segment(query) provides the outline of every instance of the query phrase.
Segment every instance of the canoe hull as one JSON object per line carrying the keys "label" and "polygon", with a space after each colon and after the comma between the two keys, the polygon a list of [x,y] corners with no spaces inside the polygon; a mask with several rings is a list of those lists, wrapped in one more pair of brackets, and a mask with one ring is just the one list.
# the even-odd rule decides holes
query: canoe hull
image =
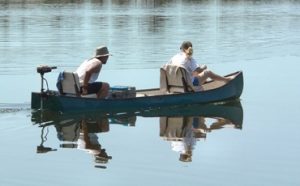
{"label": "canoe hull", "polygon": [[73,111],[77,111],[96,110],[114,113],[115,112],[122,112],[139,110],[144,109],[153,108],[176,105],[201,104],[207,103],[220,102],[224,101],[237,99],[241,96],[243,89],[243,76],[242,72],[237,72],[236,77],[227,84],[219,88],[211,90],[199,92],[192,92],[176,94],[167,94],[151,96],[135,97],[131,98],[113,99],[105,99],[87,98],[67,96],[60,95],[55,91],[50,91],[43,94],[36,92],[32,92],[32,96],[31,105],[32,109],[46,109],[60,111],[64,112]]}

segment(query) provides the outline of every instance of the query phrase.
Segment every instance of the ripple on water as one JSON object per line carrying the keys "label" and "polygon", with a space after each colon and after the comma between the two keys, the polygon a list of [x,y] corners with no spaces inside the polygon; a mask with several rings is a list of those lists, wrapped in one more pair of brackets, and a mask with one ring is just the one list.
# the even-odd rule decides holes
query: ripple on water
{"label": "ripple on water", "polygon": [[0,103],[0,114],[3,113],[13,113],[26,110],[30,110],[30,105],[28,104],[6,104]]}

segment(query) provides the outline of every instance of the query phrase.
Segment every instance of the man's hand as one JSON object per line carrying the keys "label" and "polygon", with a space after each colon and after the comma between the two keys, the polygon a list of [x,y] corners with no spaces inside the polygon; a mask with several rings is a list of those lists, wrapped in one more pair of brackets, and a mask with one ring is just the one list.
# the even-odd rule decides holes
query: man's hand
{"label": "man's hand", "polygon": [[82,87],[82,95],[87,95],[88,93],[87,89],[85,88],[87,87]]}
{"label": "man's hand", "polygon": [[195,70],[199,73],[200,73],[207,69],[207,66],[205,65],[201,65]]}

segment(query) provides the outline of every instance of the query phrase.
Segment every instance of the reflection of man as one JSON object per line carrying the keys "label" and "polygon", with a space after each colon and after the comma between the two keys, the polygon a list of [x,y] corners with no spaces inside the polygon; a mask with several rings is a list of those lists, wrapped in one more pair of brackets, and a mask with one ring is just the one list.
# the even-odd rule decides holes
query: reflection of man
{"label": "reflection of man", "polygon": [[191,162],[192,160],[192,149],[193,151],[195,144],[196,146],[196,141],[194,137],[192,136],[188,136],[190,137],[185,137],[181,140],[183,141],[171,141],[172,150],[176,151],[174,152],[179,152],[180,154],[179,160],[185,162]]}
{"label": "reflection of man", "polygon": [[[191,117],[187,118],[184,118],[184,122],[182,130],[182,144],[181,144],[183,147],[180,152],[180,155],[179,160],[185,162],[191,162],[192,160],[192,152],[196,143],[196,139],[194,135],[193,129],[193,125],[192,121],[193,121]],[[173,146],[173,150],[175,150],[174,148]]]}
{"label": "reflection of man", "polygon": [[172,144],[173,150],[178,151],[180,152],[180,156],[179,160],[185,162],[191,162],[192,160],[192,149],[193,151],[195,144],[196,146],[196,137],[206,137],[206,133],[211,131],[214,130],[224,128],[224,126],[231,123],[229,120],[222,118],[214,118],[214,120],[210,126],[208,128],[205,119],[205,117],[196,117],[192,118],[189,118],[188,122],[192,121],[192,125],[188,123],[184,129],[183,127],[183,133],[184,135],[182,141],[174,142],[175,144]]}
{"label": "reflection of man", "polygon": [[[78,141],[78,148],[86,151],[94,156],[96,164],[97,163],[107,163],[109,159],[113,158],[112,157],[107,155],[106,150],[102,148],[98,140],[98,136],[94,133],[90,132],[88,129],[88,124],[84,119],[81,123],[81,130],[80,135]],[[108,122],[107,120],[107,122],[93,123],[91,124],[94,124],[100,127],[102,127],[107,128]],[[102,128],[98,129],[100,130],[100,131],[104,129]]]}
{"label": "reflection of man", "polygon": [[193,123],[194,128],[194,132],[199,132],[204,133],[211,132],[213,130],[221,129],[226,127],[226,125],[230,125],[231,127],[235,127],[229,120],[222,118],[209,118],[213,121],[212,122],[208,127],[208,123],[205,118],[205,117],[195,117]]}
{"label": "reflection of man", "polygon": [[161,117],[160,120],[160,135],[166,139],[171,141],[172,150],[176,151],[176,152],[180,153],[180,155],[179,160],[185,162],[191,162],[192,160],[192,149],[193,151],[195,144],[196,146],[196,139],[194,135],[192,119],[192,117]]}

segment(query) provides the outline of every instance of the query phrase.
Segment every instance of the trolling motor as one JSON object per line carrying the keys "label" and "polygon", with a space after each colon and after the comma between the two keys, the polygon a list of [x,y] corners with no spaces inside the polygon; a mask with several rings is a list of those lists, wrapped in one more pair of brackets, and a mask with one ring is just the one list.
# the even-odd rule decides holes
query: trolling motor
{"label": "trolling motor", "polygon": [[52,71],[53,69],[57,69],[57,67],[55,66],[51,66],[43,65],[45,66],[41,66],[37,67],[37,71],[41,76],[41,94],[40,109],[43,110],[43,99],[47,97],[47,93],[44,90],[44,81],[45,81],[47,86],[47,90],[49,90],[48,83],[46,79],[44,78],[44,74]]}
{"label": "trolling motor", "polygon": [[41,93],[43,96],[44,90],[44,79],[47,85],[47,89],[48,88],[48,84],[46,79],[44,78],[44,74],[50,72],[54,69],[58,69],[57,68],[56,66],[51,66],[43,65],[45,66],[41,66],[37,67],[37,72],[40,73],[41,77]]}

